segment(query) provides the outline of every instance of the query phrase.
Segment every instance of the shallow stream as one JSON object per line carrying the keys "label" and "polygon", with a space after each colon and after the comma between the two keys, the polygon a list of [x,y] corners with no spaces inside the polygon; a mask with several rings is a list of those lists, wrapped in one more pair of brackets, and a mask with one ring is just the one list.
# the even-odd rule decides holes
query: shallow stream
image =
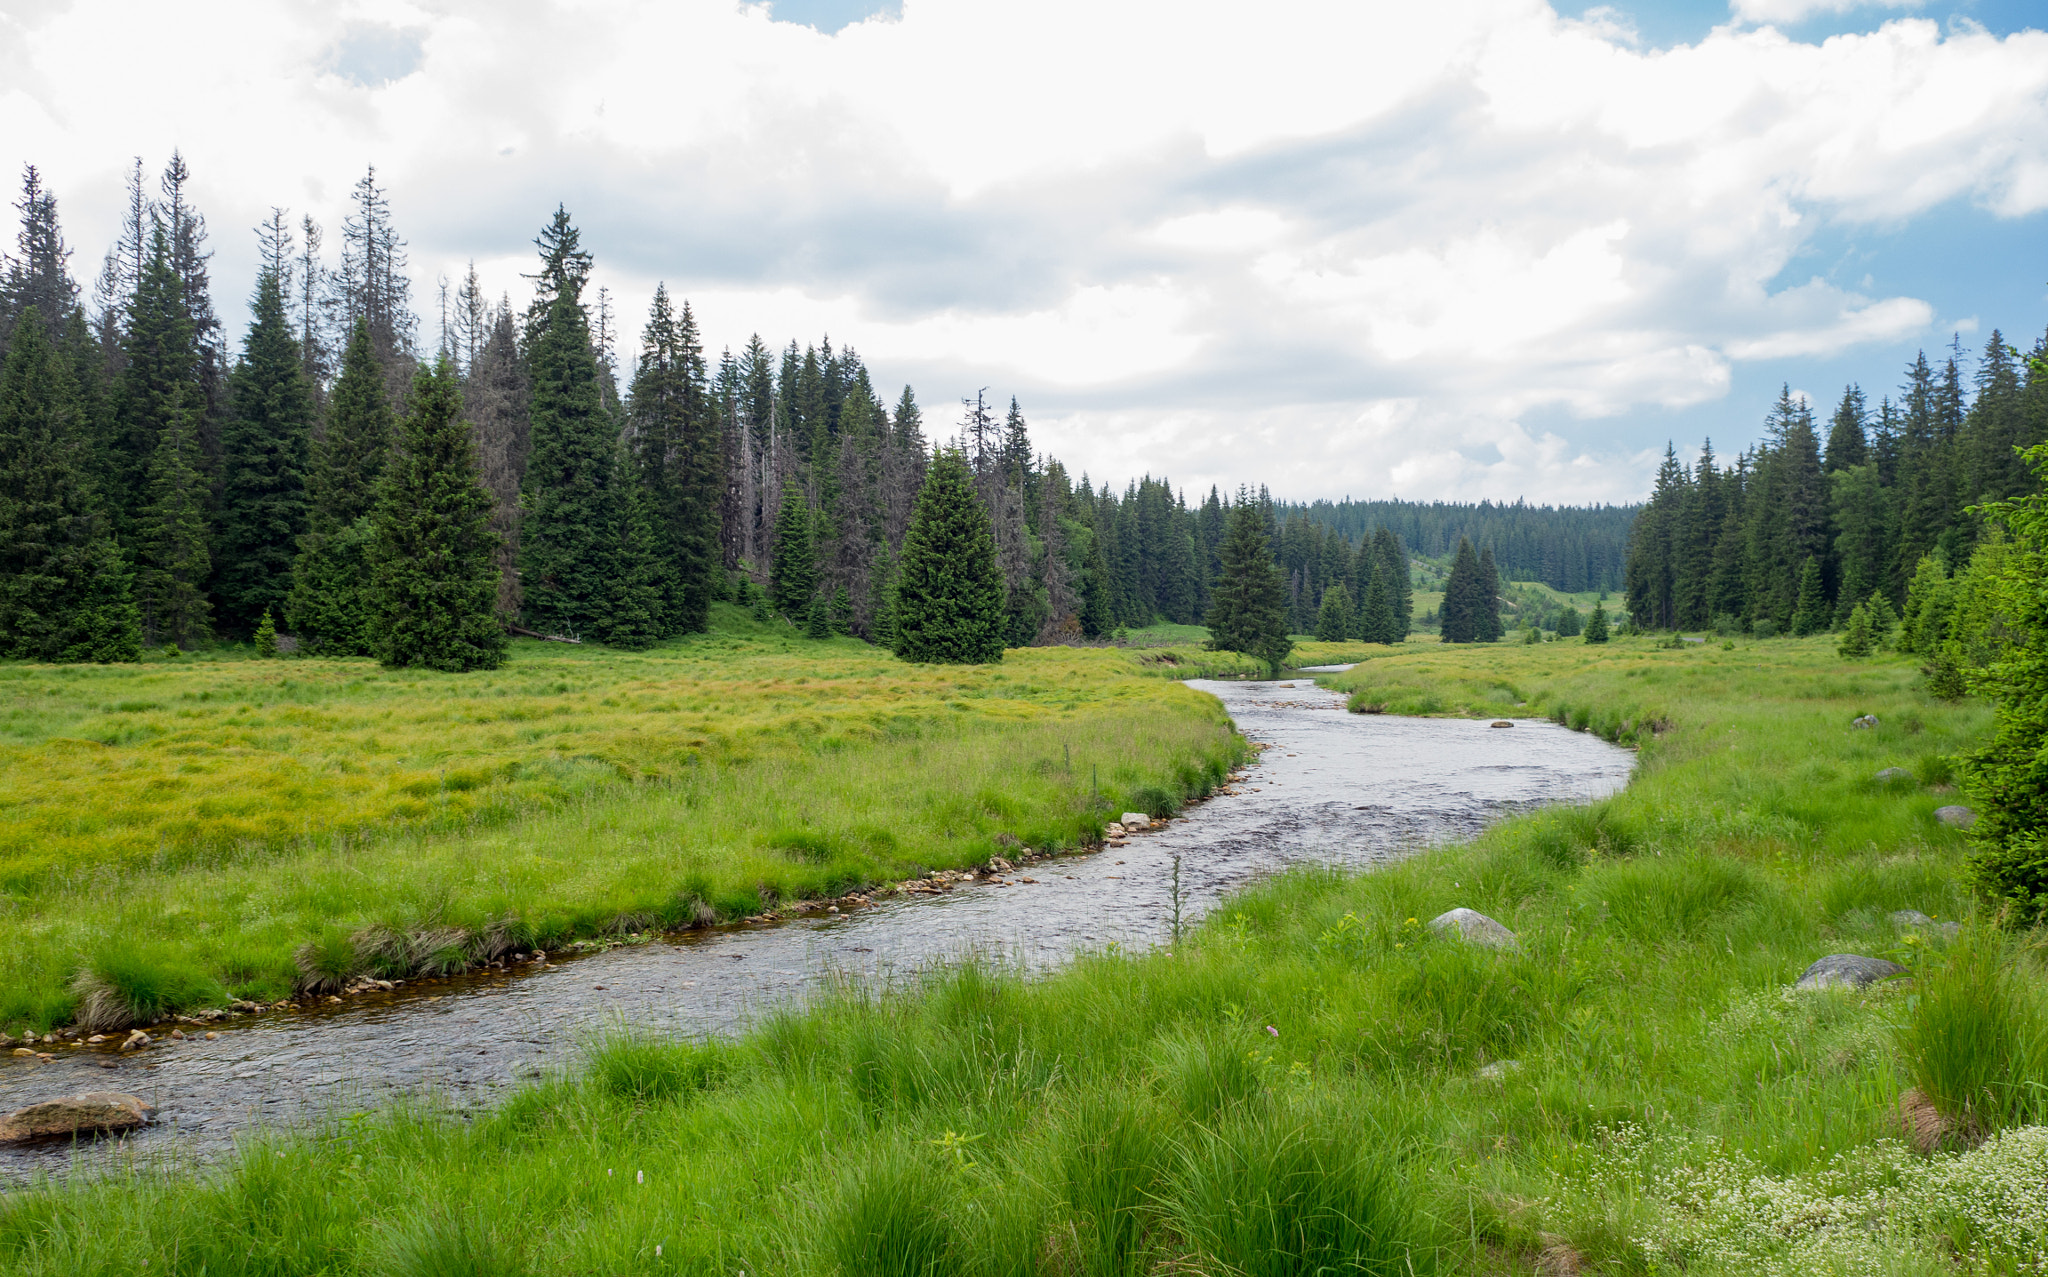
{"label": "shallow stream", "polygon": [[135,1055],[67,1048],[51,1063],[0,1057],[0,1110],[92,1089],[135,1093],[156,1106],[157,1124],[125,1140],[0,1151],[0,1183],[126,1158],[216,1156],[241,1132],[370,1107],[400,1094],[429,1092],[457,1105],[479,1105],[523,1078],[562,1068],[593,1034],[613,1024],[690,1035],[733,1032],[763,1010],[799,999],[839,973],[878,979],[977,951],[1041,970],[1084,948],[1155,946],[1170,932],[1173,857],[1180,856],[1184,919],[1192,921],[1249,879],[1301,862],[1360,867],[1473,833],[1498,817],[1545,803],[1596,800],[1624,787],[1634,761],[1630,752],[1547,722],[1520,720],[1508,731],[1482,721],[1347,715],[1340,697],[1306,681],[1189,683],[1220,698],[1244,734],[1267,748],[1235,783],[1166,826],[1095,854],[1039,861],[1005,876],[1010,885],[963,884],[937,895],[899,896],[845,912],[694,933],[561,961],[546,969],[425,981],[335,1006],[229,1020],[215,1040],[162,1041]]}

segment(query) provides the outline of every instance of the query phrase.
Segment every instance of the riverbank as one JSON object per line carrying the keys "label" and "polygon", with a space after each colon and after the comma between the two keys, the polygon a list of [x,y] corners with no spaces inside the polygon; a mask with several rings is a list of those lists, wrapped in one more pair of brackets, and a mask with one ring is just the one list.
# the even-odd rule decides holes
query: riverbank
{"label": "riverbank", "polygon": [[[1934,819],[1949,756],[1982,734],[1985,710],[1926,699],[1906,661],[1845,664],[1807,642],[1677,651],[1621,644],[1396,650],[1326,681],[1381,705],[1414,693],[1489,719],[1562,715],[1629,729],[1640,751],[1635,783],[1610,801],[1521,817],[1477,838],[1362,875],[1300,870],[1236,897],[1169,952],[1091,956],[1044,980],[969,965],[886,994],[851,986],[735,1040],[694,1044],[615,1038],[567,1078],[528,1089],[473,1122],[416,1110],[343,1121],[321,1134],[262,1143],[217,1175],[15,1192],[0,1207],[0,1254],[22,1272],[171,1267],[212,1272],[997,1272],[1302,1271],[1348,1256],[1364,1271],[1945,1272],[2041,1262],[2042,1145],[2022,1128],[1922,1156],[1900,1139],[1899,1098],[1941,1062],[1927,1018],[1988,940],[1970,926],[1952,949],[1936,927],[1894,922],[1898,910],[1966,919],[1960,836]],[[1842,951],[1895,959],[1913,973],[1918,999],[1895,985],[1795,994],[1790,987],[1816,958]],[[1517,933],[1504,952],[1446,938],[1425,924],[1456,906],[1481,910]],[[1988,1011],[1991,1050],[2030,1004],[2024,989]]]}
{"label": "riverbank", "polygon": [[81,1019],[97,1030],[210,1007],[337,993],[353,982],[459,970],[584,939],[742,918],[776,905],[986,861],[1020,845],[1051,850],[1098,838],[1105,814],[1168,809],[1216,784],[1241,751],[1217,706],[1175,680],[1258,669],[1236,655],[1188,649],[1024,649],[989,667],[914,667],[856,641],[806,642],[721,604],[714,631],[635,654],[522,641],[504,670],[479,676],[386,670],[363,660],[260,661],[221,654],[127,667],[4,666],[10,735],[0,782],[0,1033],[40,1032]]}

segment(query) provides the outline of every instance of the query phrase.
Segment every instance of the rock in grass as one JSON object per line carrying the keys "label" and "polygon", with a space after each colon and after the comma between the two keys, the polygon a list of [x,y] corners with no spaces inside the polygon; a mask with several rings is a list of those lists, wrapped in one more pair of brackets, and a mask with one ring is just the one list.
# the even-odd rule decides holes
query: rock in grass
{"label": "rock in grass", "polygon": [[1878,718],[1874,715],[1865,714],[1854,719],[1851,724],[1852,728],[1868,730],[1877,728],[1879,724]]}
{"label": "rock in grass", "polygon": [[1145,813],[1127,812],[1122,814],[1120,822],[1126,830],[1136,830],[1149,829],[1151,822],[1150,816]]}
{"label": "rock in grass", "polygon": [[1938,822],[1950,827],[1963,830],[1969,829],[1975,824],[1976,814],[1972,808],[1960,805],[1949,805],[1936,809],[1934,815]]}
{"label": "rock in grass", "polygon": [[1888,918],[1894,924],[1900,926],[1925,926],[1931,924],[1933,920],[1930,916],[1917,910],[1907,909],[1890,912]]}
{"label": "rock in grass", "polygon": [[1494,919],[1471,909],[1460,907],[1440,915],[1429,922],[1430,928],[1440,933],[1454,933],[1466,941],[1494,948],[1512,948],[1517,946],[1517,939],[1514,933]]}
{"label": "rock in grass", "polygon": [[1908,973],[1906,968],[1890,961],[1851,954],[1833,954],[1817,960],[1800,977],[1795,987],[1804,990],[1835,988],[1861,989],[1875,983]]}
{"label": "rock in grass", "polygon": [[1882,769],[1876,773],[1874,779],[1881,784],[1887,784],[1910,781],[1913,777],[1908,770],[1894,766]]}
{"label": "rock in grass", "polygon": [[152,1106],[132,1095],[113,1092],[90,1092],[24,1107],[0,1117],[0,1145],[88,1132],[104,1132],[130,1129],[146,1124]]}

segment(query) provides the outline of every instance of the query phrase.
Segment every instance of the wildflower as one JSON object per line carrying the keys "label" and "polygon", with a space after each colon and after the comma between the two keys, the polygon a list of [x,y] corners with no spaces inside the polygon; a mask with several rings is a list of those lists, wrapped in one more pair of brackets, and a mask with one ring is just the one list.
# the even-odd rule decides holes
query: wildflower
{"label": "wildflower", "polygon": [[636,1171],[636,1183],[644,1184],[644,1171]]}
{"label": "wildflower", "polygon": [[1265,1028],[1268,1034],[1275,1038],[1279,1037],[1279,1032],[1275,1026],[1267,1025]]}

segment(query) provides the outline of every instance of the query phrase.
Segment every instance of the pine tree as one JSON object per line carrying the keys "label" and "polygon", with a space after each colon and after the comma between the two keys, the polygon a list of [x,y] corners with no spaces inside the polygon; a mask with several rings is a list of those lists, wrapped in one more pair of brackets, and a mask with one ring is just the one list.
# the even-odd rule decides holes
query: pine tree
{"label": "pine tree", "polygon": [[718,413],[710,395],[700,338],[688,304],[676,316],[664,286],[656,287],[631,389],[630,425],[637,455],[637,481],[649,494],[657,556],[662,565],[660,615],[662,632],[672,634],[700,631],[708,626],[708,610],[721,562],[718,523],[723,457]]}
{"label": "pine tree", "polygon": [[1831,612],[1822,585],[1820,563],[1816,557],[1808,557],[1801,569],[1797,607],[1793,619],[1792,630],[1795,635],[1804,636],[1823,631],[1828,627]]}
{"label": "pine tree", "polygon": [[267,269],[259,278],[252,306],[253,317],[241,358],[230,378],[232,410],[223,433],[223,467],[213,589],[222,630],[237,636],[251,633],[259,617],[282,611],[291,592],[292,563],[299,540],[308,530],[309,512],[305,485],[313,404],[297,345],[291,334],[279,277]]}
{"label": "pine tree", "polygon": [[1363,641],[1386,644],[1400,643],[1405,637],[1393,609],[1382,566],[1376,563],[1366,584],[1365,598],[1358,614],[1355,629],[1356,636]]}
{"label": "pine tree", "polygon": [[464,385],[465,408],[478,444],[481,479],[494,498],[492,530],[499,539],[498,559],[500,576],[497,608],[501,617],[517,617],[522,597],[517,570],[520,514],[520,490],[531,445],[530,388],[509,305],[501,302]]}
{"label": "pine tree", "polygon": [[893,650],[896,633],[896,561],[893,552],[885,540],[874,572],[871,576],[871,594],[869,604],[869,631],[871,640],[875,645]]}
{"label": "pine tree", "polygon": [[612,537],[616,550],[615,576],[603,610],[605,624],[596,636],[609,646],[630,650],[644,650],[677,629],[677,595],[679,574],[664,552],[654,494],[635,480],[636,461],[622,448],[617,462],[619,470],[615,483],[621,499],[617,504],[618,524]]}
{"label": "pine tree", "polygon": [[1373,558],[1379,569],[1394,624],[1384,642],[1401,643],[1412,629],[1413,589],[1408,553],[1400,538],[1388,527],[1381,525],[1374,533],[1371,541]]}
{"label": "pine tree", "polygon": [[342,371],[330,395],[324,430],[314,439],[307,487],[309,527],[293,565],[292,586],[285,610],[307,651],[329,656],[374,655],[367,555],[375,536],[368,520],[392,440],[394,421],[367,320],[357,319],[343,357]]}
{"label": "pine tree", "polygon": [[1867,607],[1859,602],[1852,610],[1845,626],[1843,636],[1838,646],[1838,654],[1845,658],[1854,659],[1869,656],[1874,645],[1871,619]]}
{"label": "pine tree", "polygon": [[1092,639],[1100,638],[1112,631],[1116,626],[1110,565],[1100,524],[1092,522],[1082,577],[1080,623],[1083,636]]}
{"label": "pine tree", "polygon": [[199,394],[197,378],[198,357],[178,275],[172,267],[170,245],[161,224],[151,224],[138,280],[127,308],[128,322],[121,349],[122,366],[115,397],[116,434],[109,466],[111,483],[104,489],[117,537],[132,550],[140,547],[139,533],[151,495],[151,465],[172,419],[189,400],[180,398],[181,387]]}
{"label": "pine tree", "polygon": [[775,610],[796,624],[808,616],[810,605],[817,592],[815,556],[815,519],[796,481],[786,483],[774,531],[773,560],[770,577],[771,602]]}
{"label": "pine tree", "polygon": [[1476,641],[1482,631],[1480,612],[1483,602],[1479,560],[1468,538],[1461,537],[1444,588],[1443,598],[1439,610],[1441,642],[1462,643]]}
{"label": "pine tree", "polygon": [[1003,585],[988,514],[975,495],[966,460],[957,450],[947,449],[930,468],[902,549],[899,571],[895,651],[904,661],[989,664],[1002,660],[1005,623]]}
{"label": "pine tree", "polygon": [[142,513],[138,553],[139,594],[144,640],[151,645],[172,645],[189,650],[210,637],[210,604],[202,588],[210,572],[206,510],[209,493],[200,466],[199,434],[205,411],[203,395],[195,383],[177,383],[159,443],[149,468],[149,503]]}
{"label": "pine tree", "polygon": [[274,658],[279,655],[277,636],[273,617],[267,608],[258,622],[253,639],[253,645],[259,658]]}
{"label": "pine tree", "polygon": [[1264,512],[1242,488],[1237,502],[1231,507],[1220,555],[1220,570],[1211,591],[1210,609],[1204,621],[1210,631],[1209,649],[1235,651],[1261,659],[1274,674],[1293,647],[1287,631],[1287,590],[1280,569],[1269,549]]}
{"label": "pine tree", "polygon": [[1577,637],[1583,632],[1583,622],[1578,610],[1567,606],[1558,616],[1556,631],[1559,637]]}
{"label": "pine tree", "polygon": [[1604,603],[1597,602],[1586,623],[1584,631],[1584,642],[1588,644],[1606,644],[1609,640],[1609,625]]}
{"label": "pine tree", "polygon": [[1491,545],[1482,551],[1476,576],[1478,597],[1475,606],[1477,626],[1476,639],[1482,642],[1493,642],[1502,638],[1505,632],[1499,610],[1500,600],[1500,581]]}
{"label": "pine tree", "polygon": [[378,659],[393,667],[421,666],[451,672],[498,668],[503,658],[507,639],[495,615],[498,576],[489,521],[494,501],[479,479],[475,446],[462,412],[454,365],[444,353],[433,368],[420,367],[413,381],[406,416],[399,424],[387,464],[383,467],[369,521],[376,532],[367,557],[374,640]]}
{"label": "pine tree", "polygon": [[69,366],[49,344],[37,308],[31,304],[18,313],[14,337],[0,372],[0,656],[50,662],[132,661],[140,655],[140,614],[130,598],[130,574],[111,535],[88,472]]}
{"label": "pine tree", "polygon": [[[2048,589],[2048,500],[2039,485],[2048,484],[2048,443],[2028,448],[2023,458],[2038,484],[2033,494],[1993,504],[1983,513],[2005,526],[2012,542],[2003,571],[1993,586],[2014,638],[2002,658],[1981,676],[1980,686],[1996,703],[1993,740],[1965,758],[1965,780],[1981,813],[1971,835],[1976,846],[1970,865],[1979,888],[2003,905],[2014,925],[2036,925],[2048,916]],[[2038,361],[2036,374],[2048,372]]]}
{"label": "pine tree", "polygon": [[1326,642],[1342,642],[1352,637],[1355,629],[1345,585],[1339,582],[1325,590],[1314,633],[1316,640]]}
{"label": "pine tree", "polygon": [[804,634],[807,639],[822,640],[832,637],[833,632],[828,604],[821,593],[812,597],[805,619]]}
{"label": "pine tree", "polygon": [[603,636],[611,629],[610,607],[620,569],[618,535],[626,493],[621,490],[616,455],[619,427],[600,397],[597,360],[577,290],[566,277],[559,283],[531,356],[531,450],[524,479],[520,553],[522,612],[531,626],[555,632]]}

